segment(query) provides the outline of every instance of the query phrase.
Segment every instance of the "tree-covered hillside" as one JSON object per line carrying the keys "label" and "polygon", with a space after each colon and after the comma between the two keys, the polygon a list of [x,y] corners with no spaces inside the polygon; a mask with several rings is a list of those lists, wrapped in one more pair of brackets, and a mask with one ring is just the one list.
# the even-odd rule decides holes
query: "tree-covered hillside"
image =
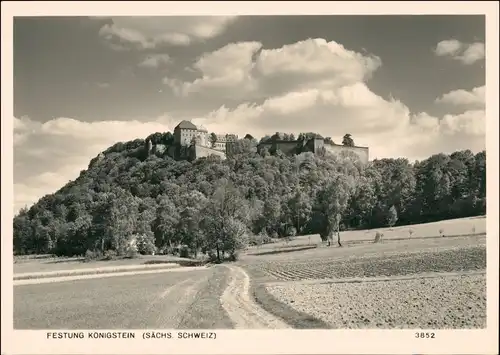
{"label": "tree-covered hillside", "polygon": [[233,255],[247,243],[260,243],[266,239],[301,234],[318,233],[325,238],[332,235],[336,229],[381,227],[396,224],[408,224],[485,214],[485,151],[475,154],[462,150],[449,155],[439,154],[412,165],[405,159],[388,159],[376,160],[364,166],[353,156],[319,156],[309,153],[288,157],[278,152],[272,155],[265,151],[255,152],[256,141],[250,136],[237,142],[226,161],[216,157],[201,158],[194,161],[176,161],[162,153],[165,149],[150,150],[151,145],[170,146],[172,142],[172,134],[154,133],[146,139],[116,144],[91,161],[88,169],[55,193],[44,197],[29,209],[22,210],[14,219],[14,254],[50,253],[73,256],[92,252],[125,254],[134,240],[140,253],[165,253],[184,248],[182,252],[194,256],[200,253]]}

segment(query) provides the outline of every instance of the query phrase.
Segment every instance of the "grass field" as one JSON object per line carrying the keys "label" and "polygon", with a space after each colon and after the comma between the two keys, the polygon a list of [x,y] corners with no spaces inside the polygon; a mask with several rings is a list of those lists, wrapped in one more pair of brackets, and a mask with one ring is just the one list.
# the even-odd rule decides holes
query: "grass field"
{"label": "grass field", "polygon": [[[373,242],[376,232],[384,233],[382,240],[398,240],[427,238],[440,237],[442,233],[445,236],[460,236],[486,233],[486,217],[484,216],[466,218],[441,221],[437,222],[390,228],[384,228],[355,231],[347,231],[341,232],[341,240],[346,244],[356,244],[362,242]],[[266,254],[278,250],[285,250],[289,248],[299,248],[305,246],[318,245],[322,243],[321,239],[319,235],[309,235],[296,237],[289,241],[284,241],[258,246],[249,247],[245,254]]]}
{"label": "grass field", "polygon": [[444,250],[449,250],[465,248],[473,246],[480,246],[486,248],[486,235],[479,236],[428,238],[405,240],[388,240],[383,243],[370,243],[346,245],[341,248],[336,246],[330,247],[319,247],[312,249],[266,255],[242,255],[241,262],[253,269],[258,265],[263,264],[284,263],[282,262],[298,263],[315,260],[328,262],[338,260],[352,261],[360,258],[373,257],[387,257],[392,255],[411,254],[418,253],[426,251],[430,252]]}
{"label": "grass field", "polygon": [[161,255],[157,256],[140,256],[136,258],[128,259],[121,259],[105,261],[92,261],[86,262],[84,258],[51,258],[25,259],[21,258],[16,261],[13,268],[15,274],[41,272],[54,272],[64,270],[77,270],[97,268],[114,268],[138,265],[146,265],[156,263],[166,263],[185,262],[190,259],[181,258],[173,256]]}
{"label": "grass field", "polygon": [[197,329],[232,328],[232,323],[218,301],[226,285],[227,270],[223,268],[209,268],[202,270],[158,274],[122,276],[73,281],[18,286],[14,286],[14,329],[167,329],[171,328],[182,329]]}

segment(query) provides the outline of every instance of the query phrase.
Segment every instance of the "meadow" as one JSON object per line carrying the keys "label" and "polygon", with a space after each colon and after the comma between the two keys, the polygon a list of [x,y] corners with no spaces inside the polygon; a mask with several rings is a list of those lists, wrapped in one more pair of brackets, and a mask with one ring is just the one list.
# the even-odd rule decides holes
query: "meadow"
{"label": "meadow", "polygon": [[189,259],[168,255],[150,255],[146,256],[139,256],[135,258],[126,258],[111,260],[104,260],[86,261],[84,257],[60,257],[46,256],[42,258],[38,257],[32,258],[21,257],[21,258],[14,257],[14,267],[13,269],[14,275],[38,273],[56,273],[64,271],[67,272],[83,272],[88,269],[124,269],[137,266],[160,264],[173,264],[191,261]]}
{"label": "meadow", "polygon": [[[479,216],[467,218],[454,219],[422,224],[399,226],[391,228],[383,228],[360,230],[345,231],[341,232],[341,241],[346,244],[369,243],[374,241],[376,233],[378,232],[383,234],[382,241],[389,240],[413,240],[423,238],[458,237],[468,235],[480,235],[486,233],[486,216]],[[248,247],[245,254],[254,255],[278,252],[285,249],[304,248],[323,244],[319,235],[311,235],[294,237],[289,240],[281,240],[273,243]]]}

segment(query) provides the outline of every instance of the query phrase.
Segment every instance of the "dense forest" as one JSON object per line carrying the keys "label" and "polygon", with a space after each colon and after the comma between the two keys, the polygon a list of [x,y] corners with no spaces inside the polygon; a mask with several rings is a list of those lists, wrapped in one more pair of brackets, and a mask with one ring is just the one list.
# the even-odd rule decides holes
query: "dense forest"
{"label": "dense forest", "polygon": [[45,196],[29,209],[22,209],[14,219],[14,254],[53,253],[59,255],[124,255],[133,251],[144,254],[176,252],[186,256],[209,255],[235,257],[238,250],[249,244],[265,243],[272,239],[304,234],[319,233],[325,240],[339,230],[410,224],[485,214],[486,204],[486,151],[474,155],[470,150],[458,151],[450,155],[438,154],[411,165],[407,159],[379,159],[364,165],[353,154],[335,156],[306,153],[295,156],[284,156],[281,152],[257,151],[255,139],[249,135],[235,143],[226,161],[213,156],[192,161],[176,161],[158,151],[154,154],[148,153],[147,145],[168,145],[172,143],[172,133],[155,133],[146,138],[112,146],[91,161],[87,170],[53,194]]}

